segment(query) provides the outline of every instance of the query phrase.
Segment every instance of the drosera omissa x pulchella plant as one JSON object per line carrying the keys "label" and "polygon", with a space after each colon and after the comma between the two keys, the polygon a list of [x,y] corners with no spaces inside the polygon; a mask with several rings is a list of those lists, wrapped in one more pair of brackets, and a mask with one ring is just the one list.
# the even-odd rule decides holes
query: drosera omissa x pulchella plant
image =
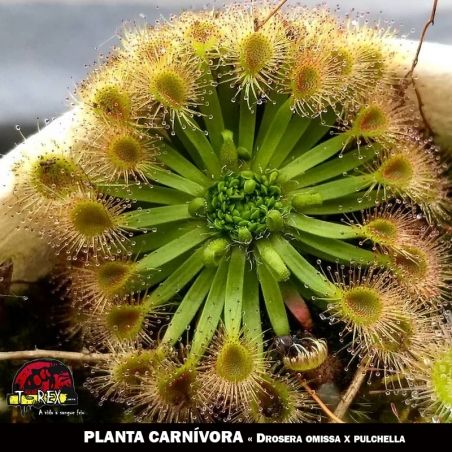
{"label": "drosera omissa x pulchella plant", "polygon": [[22,214],[63,257],[69,294],[84,340],[94,351],[111,353],[113,358],[95,365],[85,385],[102,401],[109,399],[126,404],[139,421],[199,421],[310,422],[322,419],[302,381],[337,354],[345,363],[342,374],[360,361],[368,363],[369,375],[385,382],[386,389],[419,395],[425,420],[451,421],[449,325],[442,315],[448,303],[450,245],[442,228],[448,221],[447,185],[438,149],[421,134],[417,108],[410,103],[392,66],[397,54],[392,31],[350,19],[340,20],[323,8],[286,7],[270,15],[274,4],[267,2],[240,2],[217,10],[185,13],[153,26],[124,29],[119,47],[76,89],[77,121],[65,152],[50,143],[38,160],[21,162],[17,170],[16,201]]}

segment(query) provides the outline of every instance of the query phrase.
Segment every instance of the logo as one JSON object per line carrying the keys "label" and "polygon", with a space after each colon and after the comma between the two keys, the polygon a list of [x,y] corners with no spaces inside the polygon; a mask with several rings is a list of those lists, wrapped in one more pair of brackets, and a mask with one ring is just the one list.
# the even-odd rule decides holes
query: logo
{"label": "logo", "polygon": [[77,405],[78,401],[78,397],[75,391],[73,375],[70,369],[60,361],[52,359],[39,359],[28,362],[21,367],[16,374],[12,386],[12,393],[7,395],[7,405],[25,408],[31,407],[39,409],[45,406],[56,406]]}

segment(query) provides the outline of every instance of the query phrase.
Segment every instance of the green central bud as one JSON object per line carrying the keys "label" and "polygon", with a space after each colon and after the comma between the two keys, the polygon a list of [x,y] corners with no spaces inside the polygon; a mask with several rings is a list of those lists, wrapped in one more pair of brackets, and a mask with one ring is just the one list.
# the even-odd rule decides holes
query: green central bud
{"label": "green central bud", "polygon": [[280,218],[283,207],[281,200],[281,189],[275,182],[278,176],[277,171],[264,175],[259,175],[249,171],[244,171],[238,174],[234,173],[227,175],[210,188],[207,195],[207,219],[212,227],[227,234],[232,240],[248,244],[252,239],[260,238],[269,230],[275,230],[276,217]]}

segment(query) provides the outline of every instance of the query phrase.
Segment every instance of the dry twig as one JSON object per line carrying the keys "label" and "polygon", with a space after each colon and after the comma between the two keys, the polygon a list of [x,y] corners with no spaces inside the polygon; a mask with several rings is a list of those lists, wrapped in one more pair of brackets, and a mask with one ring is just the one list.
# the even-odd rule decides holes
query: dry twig
{"label": "dry twig", "polygon": [[430,16],[423,28],[415,55],[410,69],[405,76],[405,80],[407,81],[407,85],[411,83],[413,86],[415,93],[419,106],[420,114],[429,134],[433,135],[433,131],[425,115],[423,107],[424,107],[422,99],[419,91],[416,85],[414,77],[414,71],[418,63],[420,54],[422,47],[424,41],[429,27],[434,25],[438,3],[438,0],[433,0],[433,4]]}
{"label": "dry twig", "polygon": [[344,423],[344,421],[338,417],[335,413],[332,412],[320,398],[316,393],[315,391],[311,389],[309,385],[305,382],[302,382],[301,384],[312,398],[319,406],[326,415],[330,418],[333,423]]}
{"label": "dry twig", "polygon": [[110,354],[88,353],[53,350],[47,350],[38,349],[34,350],[0,352],[0,361],[11,360],[29,360],[43,358],[50,358],[67,360],[71,361],[88,362],[93,362],[105,360],[110,358]]}
{"label": "dry twig", "polygon": [[369,360],[364,358],[358,367],[354,376],[351,383],[342,397],[334,412],[335,416],[342,418],[347,412],[351,404],[355,398],[361,386],[364,381],[366,376],[369,369]]}
{"label": "dry twig", "polygon": [[255,23],[255,30],[256,32],[266,24],[270,19],[272,17],[276,14],[287,1],[288,0],[281,0],[269,14],[264,20],[260,21],[256,20]]}

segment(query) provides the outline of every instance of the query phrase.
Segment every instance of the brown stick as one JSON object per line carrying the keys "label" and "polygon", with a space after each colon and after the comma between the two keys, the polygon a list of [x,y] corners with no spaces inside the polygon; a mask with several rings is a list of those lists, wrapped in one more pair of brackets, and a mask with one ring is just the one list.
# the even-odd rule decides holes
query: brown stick
{"label": "brown stick", "polygon": [[433,131],[425,115],[424,109],[424,105],[419,91],[417,87],[413,76],[414,72],[419,60],[419,55],[429,27],[434,25],[438,3],[438,0],[434,0],[430,16],[423,28],[415,55],[410,69],[407,73],[404,78],[408,81],[408,84],[412,84],[414,89],[417,100],[418,101],[420,114],[429,134],[432,135]]}
{"label": "brown stick", "polygon": [[342,395],[341,399],[334,412],[335,415],[341,418],[346,414],[351,404],[355,398],[361,386],[365,379],[368,370],[369,363],[369,359],[364,358],[358,367],[354,376],[351,383],[344,394]]}
{"label": "brown stick", "polygon": [[0,353],[0,361],[11,360],[28,360],[42,358],[51,358],[83,362],[95,362],[109,359],[110,354],[89,353],[52,350],[47,350],[38,349],[34,350],[1,352]]}
{"label": "brown stick", "polygon": [[266,24],[281,8],[287,1],[288,0],[281,0],[278,4],[269,14],[264,20],[260,22],[256,20],[255,25],[255,30],[256,32]]}
{"label": "brown stick", "polygon": [[420,38],[415,56],[410,69],[405,76],[405,78],[411,78],[418,63],[419,59],[420,52],[427,32],[430,26],[434,25],[436,14],[438,4],[438,0],[434,0],[430,16],[428,20],[424,25]]}
{"label": "brown stick", "polygon": [[330,418],[333,423],[343,423],[345,422],[341,419],[334,413],[329,409],[316,393],[314,390],[312,390],[306,382],[301,382],[302,385],[308,393],[315,401],[326,415]]}

